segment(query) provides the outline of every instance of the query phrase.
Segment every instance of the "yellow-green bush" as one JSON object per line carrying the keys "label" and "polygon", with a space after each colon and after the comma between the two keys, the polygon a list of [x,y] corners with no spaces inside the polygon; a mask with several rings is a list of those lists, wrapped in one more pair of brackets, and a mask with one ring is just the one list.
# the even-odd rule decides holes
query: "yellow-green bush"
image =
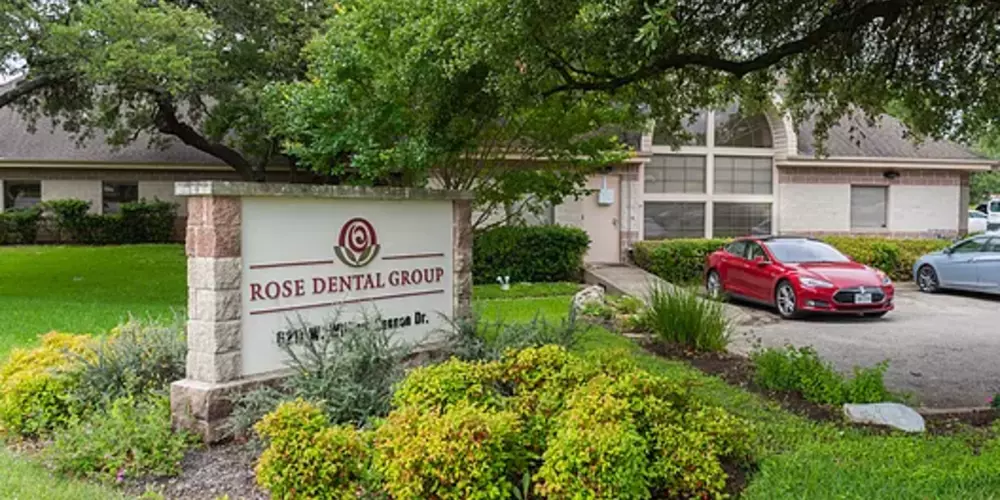
{"label": "yellow-green bush", "polygon": [[520,446],[519,437],[520,425],[516,414],[504,411],[493,411],[465,402],[459,402],[443,410],[427,410],[414,406],[401,408],[391,413],[385,423],[376,431],[375,446],[375,466],[384,481],[385,491],[395,498],[481,499],[510,498],[515,490],[515,481],[521,479],[513,473],[523,467],[526,457]]}
{"label": "yellow-green bush", "polygon": [[943,249],[950,245],[951,241],[939,239],[890,239],[874,237],[837,237],[831,236],[822,239],[858,262],[866,264],[884,271],[893,279],[906,281],[912,279],[912,268],[915,263],[922,255]]}
{"label": "yellow-green bush", "polygon": [[329,426],[321,408],[301,400],[284,403],[257,424],[254,428],[268,444],[256,467],[258,484],[269,490],[274,498],[344,499],[357,498],[360,492],[364,491],[370,457],[370,447],[364,434],[349,426]]}
{"label": "yellow-green bush", "polygon": [[41,346],[33,349],[14,349],[0,368],[0,432],[20,437],[32,437],[44,434],[67,423],[72,415],[74,406],[70,395],[76,383],[75,368],[81,365],[81,357],[92,356],[94,343],[92,337],[85,335],[75,335],[53,332],[43,336]]}
{"label": "yellow-green bush", "polygon": [[414,369],[400,384],[393,395],[393,404],[397,407],[415,406],[424,409],[441,409],[461,401],[469,401],[491,407],[497,407],[501,402],[497,388],[499,367],[496,363],[464,362],[454,358],[443,363]]}

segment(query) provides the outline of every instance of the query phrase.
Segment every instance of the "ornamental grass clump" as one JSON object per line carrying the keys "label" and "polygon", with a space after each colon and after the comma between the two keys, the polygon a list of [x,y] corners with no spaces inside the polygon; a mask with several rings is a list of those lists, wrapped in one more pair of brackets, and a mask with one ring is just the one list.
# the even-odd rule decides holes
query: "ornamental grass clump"
{"label": "ornamental grass clump", "polygon": [[729,344],[731,335],[731,326],[724,313],[723,305],[716,301],[700,297],[693,293],[664,285],[654,285],[649,292],[648,306],[642,313],[638,321],[646,330],[652,332],[663,342],[681,345],[699,352],[723,352]]}

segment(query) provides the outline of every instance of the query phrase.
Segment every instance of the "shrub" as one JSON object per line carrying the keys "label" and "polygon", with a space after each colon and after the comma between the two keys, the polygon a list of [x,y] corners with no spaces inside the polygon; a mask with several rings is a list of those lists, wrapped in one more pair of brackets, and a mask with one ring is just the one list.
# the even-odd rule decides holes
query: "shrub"
{"label": "shrub", "polygon": [[151,201],[143,200],[139,202],[125,203],[121,205],[120,222],[121,229],[120,242],[125,243],[161,243],[171,241],[173,233],[177,210],[176,204],[155,199]]}
{"label": "shrub", "polygon": [[730,324],[724,313],[723,307],[719,302],[699,297],[693,293],[663,285],[655,285],[650,289],[649,306],[640,317],[639,321],[645,329],[657,335],[661,341],[683,345],[698,351],[713,352],[723,352],[730,341]]}
{"label": "shrub", "polygon": [[501,399],[498,390],[498,365],[494,363],[466,362],[454,358],[443,363],[415,369],[398,385],[393,398],[393,405],[399,408],[412,406],[429,411],[440,411],[461,402],[470,402],[484,407],[495,408],[500,405]]}
{"label": "shrub", "polygon": [[536,492],[548,498],[569,498],[622,499],[651,497],[646,476],[649,463],[646,440],[637,430],[632,419],[628,401],[603,392],[582,388],[571,395],[567,410],[557,417],[554,432],[543,455],[543,464],[535,476],[537,481]]}
{"label": "shrub", "polygon": [[277,388],[265,387],[245,394],[236,401],[230,424],[235,435],[242,435],[259,419],[285,401],[303,399],[318,405],[323,409],[330,422],[366,426],[373,418],[385,416],[390,410],[394,384],[402,379],[403,371],[402,361],[410,354],[411,347],[396,342],[395,331],[385,327],[380,321],[370,321],[340,330],[335,323],[309,329],[311,333],[303,337],[301,346],[283,345],[284,350],[290,357],[289,365],[295,372]]}
{"label": "shrub", "polygon": [[889,239],[874,237],[825,237],[824,240],[855,260],[861,263],[880,269],[896,280],[907,281],[912,279],[912,268],[919,257],[928,253],[946,248],[952,242],[941,239]]}
{"label": "shrub", "polygon": [[797,349],[789,346],[783,349],[765,349],[752,354],[751,359],[755,368],[755,382],[765,389],[800,392],[807,400],[820,404],[869,403],[897,400],[884,386],[883,375],[888,366],[887,361],[870,368],[855,368],[853,380],[846,380],[828,363],[822,360],[813,348],[807,347]]}
{"label": "shrub", "polygon": [[327,426],[327,419],[321,408],[301,400],[281,404],[257,424],[254,428],[268,444],[256,465],[257,482],[275,498],[358,498],[359,492],[364,491],[370,457],[370,447],[364,435],[350,426]]}
{"label": "shrub", "polygon": [[29,208],[27,209],[18,209],[10,210],[0,213],[0,244],[7,243],[17,243],[28,245],[35,243],[37,239],[37,235],[42,212],[37,208]]}
{"label": "shrub", "polygon": [[498,360],[507,350],[516,350],[549,345],[556,345],[568,348],[575,346],[588,325],[578,321],[575,311],[571,309],[569,315],[558,323],[551,323],[539,315],[526,323],[505,323],[501,321],[491,322],[475,317],[470,320],[451,321],[448,329],[443,332],[448,349],[448,353],[463,360]]}
{"label": "shrub", "polygon": [[545,282],[576,281],[580,276],[584,254],[590,245],[589,237],[583,229],[551,225],[547,226],[503,226],[476,233],[474,241],[473,278],[476,284],[493,284],[498,276],[509,276],[512,282]]}
{"label": "shrub", "polygon": [[80,366],[77,372],[78,383],[73,393],[76,404],[81,407],[93,409],[105,402],[125,397],[137,397],[157,391],[164,392],[169,389],[169,384],[185,377],[187,347],[183,322],[179,320],[169,325],[159,325],[131,319],[112,330],[111,335],[98,343],[93,353],[80,357]]}
{"label": "shrub", "polygon": [[520,478],[516,471],[523,469],[527,459],[519,440],[520,425],[517,416],[510,412],[488,410],[462,401],[443,411],[433,410],[429,411],[413,406],[401,408],[392,412],[386,421],[375,433],[375,465],[379,474],[383,477],[385,490],[395,498],[485,499],[490,498],[507,498],[513,495]]}
{"label": "shrub", "polygon": [[608,298],[608,302],[617,314],[630,315],[638,314],[642,310],[645,308],[645,303],[641,298],[630,295],[625,295],[618,297],[612,297]]}
{"label": "shrub", "polygon": [[120,213],[99,215],[88,213],[92,205],[89,201],[69,199],[44,202],[45,209],[50,213],[62,240],[70,240],[77,243],[95,244],[150,243],[170,241],[176,216],[176,204],[156,200],[149,202],[145,200],[122,204]]}
{"label": "shrub", "polygon": [[633,254],[636,264],[669,282],[679,284],[685,284],[702,281],[706,258],[709,254],[719,249],[729,241],[725,239],[675,239],[673,240],[640,242],[635,245]]}
{"label": "shrub", "polygon": [[180,462],[192,441],[192,437],[184,433],[174,433],[171,429],[170,404],[166,395],[147,395],[141,398],[126,397],[114,400],[105,407],[81,419],[76,419],[67,427],[55,433],[53,444],[47,451],[47,455],[57,470],[73,474],[111,479],[149,475],[170,476],[180,472]]}
{"label": "shrub", "polygon": [[80,356],[92,356],[93,341],[90,336],[51,333],[42,337],[41,346],[33,349],[14,349],[0,368],[0,430],[16,436],[33,437],[44,434],[67,423],[74,412],[70,394],[78,381],[73,373],[79,362]]}

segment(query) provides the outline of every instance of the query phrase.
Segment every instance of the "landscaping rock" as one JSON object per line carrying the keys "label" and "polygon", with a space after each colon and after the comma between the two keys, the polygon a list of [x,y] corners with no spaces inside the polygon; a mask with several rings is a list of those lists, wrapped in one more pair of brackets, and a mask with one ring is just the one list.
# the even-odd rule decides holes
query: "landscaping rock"
{"label": "landscaping rock", "polygon": [[585,288],[573,296],[572,308],[575,313],[580,313],[587,304],[594,303],[603,303],[605,299],[605,293],[603,288],[596,285]]}
{"label": "landscaping rock", "polygon": [[844,413],[850,421],[856,423],[889,426],[907,432],[921,433],[925,431],[925,423],[923,417],[914,410],[904,405],[896,403],[879,403],[875,404],[844,404]]}

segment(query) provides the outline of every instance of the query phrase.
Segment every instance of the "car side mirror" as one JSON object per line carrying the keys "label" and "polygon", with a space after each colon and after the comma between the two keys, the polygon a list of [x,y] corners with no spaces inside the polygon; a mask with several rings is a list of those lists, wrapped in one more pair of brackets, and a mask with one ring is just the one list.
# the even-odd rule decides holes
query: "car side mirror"
{"label": "car side mirror", "polygon": [[754,259],[754,263],[759,267],[763,267],[769,264],[769,260],[768,262],[763,256],[756,256]]}

